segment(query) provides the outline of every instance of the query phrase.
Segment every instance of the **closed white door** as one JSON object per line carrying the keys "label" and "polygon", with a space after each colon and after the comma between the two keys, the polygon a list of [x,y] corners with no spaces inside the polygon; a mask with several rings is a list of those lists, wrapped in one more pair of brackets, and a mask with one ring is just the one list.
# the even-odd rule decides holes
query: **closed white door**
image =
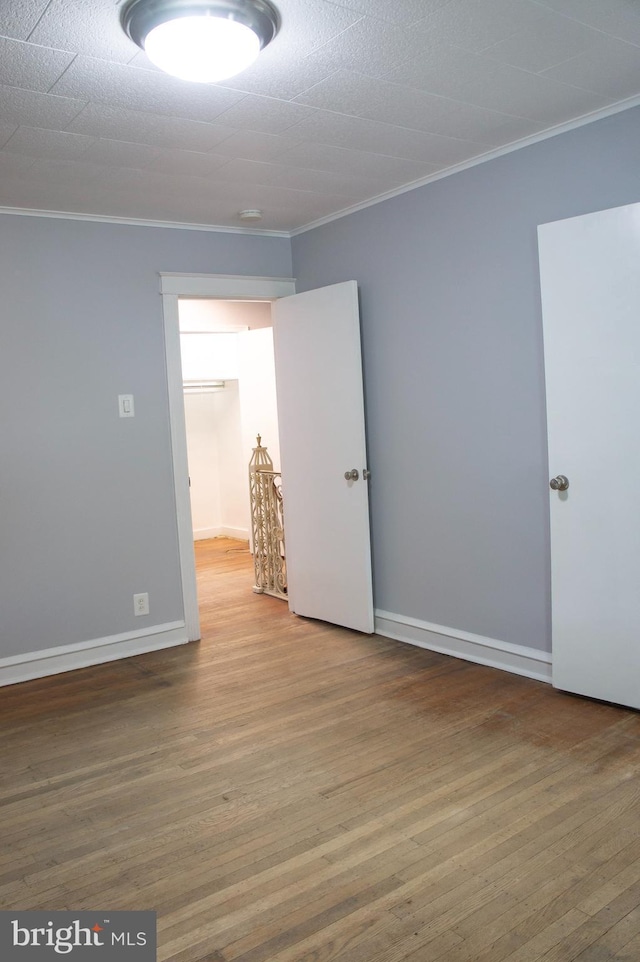
{"label": "closed white door", "polygon": [[559,688],[640,709],[640,203],[541,226],[539,236],[548,419],[550,476],[568,479],[566,491],[562,480],[549,490],[551,505],[553,684]]}
{"label": "closed white door", "polygon": [[273,321],[286,546],[289,606],[293,612],[369,633],[374,631],[368,489],[357,282],[352,281],[279,299],[273,305]]}

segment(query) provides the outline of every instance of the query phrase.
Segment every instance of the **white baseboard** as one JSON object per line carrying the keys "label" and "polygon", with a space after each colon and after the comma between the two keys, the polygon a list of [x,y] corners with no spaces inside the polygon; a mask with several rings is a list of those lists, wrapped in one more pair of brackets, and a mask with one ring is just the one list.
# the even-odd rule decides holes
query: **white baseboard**
{"label": "white baseboard", "polygon": [[542,681],[551,683],[551,657],[549,653],[528,647],[521,646],[426,622],[381,610],[375,610],[375,631],[380,635],[448,655]]}
{"label": "white baseboard", "polygon": [[245,541],[249,541],[249,530],[243,528],[225,527],[221,527],[219,536]]}
{"label": "white baseboard", "polygon": [[194,529],[193,534],[194,541],[201,540],[206,540],[219,537],[220,529],[219,527],[212,528]]}
{"label": "white baseboard", "polygon": [[203,540],[221,537],[226,537],[245,541],[249,541],[249,530],[244,528],[222,527],[214,527],[216,528],[194,529],[193,534],[194,540]]}
{"label": "white baseboard", "polygon": [[0,686],[4,686],[137,655],[143,653],[188,643],[187,632],[183,620],[80,643],[21,654],[0,659]]}

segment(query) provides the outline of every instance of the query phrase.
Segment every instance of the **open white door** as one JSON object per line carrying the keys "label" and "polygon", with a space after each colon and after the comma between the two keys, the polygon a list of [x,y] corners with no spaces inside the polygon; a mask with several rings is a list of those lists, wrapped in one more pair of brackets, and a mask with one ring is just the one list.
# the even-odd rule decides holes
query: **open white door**
{"label": "open white door", "polygon": [[553,685],[566,690],[640,709],[640,521],[640,431],[638,424],[640,402],[640,203],[544,225],[539,230],[549,442],[550,473],[569,480],[565,491],[562,479],[551,492]]}
{"label": "open white door", "polygon": [[[292,612],[370,633],[374,629],[365,430],[357,283],[350,281],[325,288],[282,298],[272,304],[285,526],[289,605]],[[345,472],[353,472],[353,479],[346,480]]]}

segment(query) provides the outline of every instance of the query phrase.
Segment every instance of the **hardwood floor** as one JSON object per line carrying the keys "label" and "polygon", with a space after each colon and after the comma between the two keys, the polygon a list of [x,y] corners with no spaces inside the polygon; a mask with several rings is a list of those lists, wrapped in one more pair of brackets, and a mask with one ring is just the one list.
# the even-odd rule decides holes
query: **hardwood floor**
{"label": "hardwood floor", "polygon": [[543,684],[379,638],[293,617],[284,602],[251,593],[251,558],[239,542],[219,540],[198,544],[203,642],[0,690],[2,842],[0,854],[0,907],[7,909],[156,909],[161,962],[532,962],[637,962],[640,957],[640,714],[562,694]]}

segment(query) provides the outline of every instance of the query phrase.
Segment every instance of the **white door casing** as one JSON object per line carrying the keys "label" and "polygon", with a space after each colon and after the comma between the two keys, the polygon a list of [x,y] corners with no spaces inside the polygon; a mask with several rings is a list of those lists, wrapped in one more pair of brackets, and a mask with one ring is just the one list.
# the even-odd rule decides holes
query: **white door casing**
{"label": "white door casing", "polygon": [[295,293],[295,281],[291,278],[254,277],[249,276],[160,273],[160,292],[162,296],[171,442],[172,451],[178,545],[185,622],[189,642],[199,640],[200,632],[191,513],[188,482],[188,467],[180,351],[178,297],[207,297],[228,299],[256,299],[271,300]]}
{"label": "white door casing", "polygon": [[[374,630],[368,489],[362,372],[357,283],[352,281],[279,299],[272,306],[288,578],[289,606],[293,612],[370,633]],[[356,469],[358,480],[345,480],[345,472]]]}
{"label": "white door casing", "polygon": [[640,409],[640,203],[539,226],[539,242],[548,420],[550,477],[565,475],[569,481],[568,491],[551,491],[553,685],[559,688],[640,709],[640,429],[637,422]]}

